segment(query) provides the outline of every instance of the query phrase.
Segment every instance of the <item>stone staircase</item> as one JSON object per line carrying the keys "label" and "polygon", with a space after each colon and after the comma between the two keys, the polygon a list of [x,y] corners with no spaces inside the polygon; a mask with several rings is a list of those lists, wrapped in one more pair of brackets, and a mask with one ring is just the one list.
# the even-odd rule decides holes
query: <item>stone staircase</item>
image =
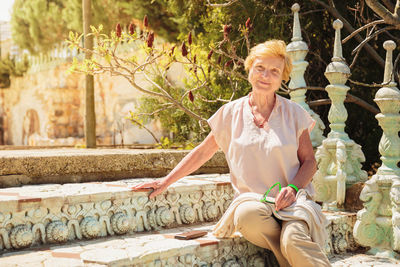
{"label": "stone staircase", "polygon": [[[157,196],[154,200],[148,200],[149,190],[131,191],[130,186],[153,178],[128,178],[132,177],[149,177],[153,168],[156,174],[165,175],[187,152],[181,151],[167,152],[163,151],[101,150],[71,150],[23,151],[0,151],[0,177],[3,187],[0,191],[0,266],[270,266],[277,266],[274,256],[267,250],[254,246],[241,237],[230,239],[217,239],[211,233],[213,226],[230,204],[233,194],[228,174],[215,174],[216,170],[223,170],[227,166],[220,152],[198,171],[208,173],[188,176],[170,186],[165,194]],[[396,262],[388,259],[386,263],[374,258],[353,254],[361,249],[352,238],[352,230],[356,217],[355,213],[338,212],[326,214],[330,222],[328,229],[331,239],[327,241],[326,250],[335,266],[351,266],[345,262],[351,259],[352,264],[362,257],[363,264],[369,260],[374,264],[379,262],[393,266]],[[203,230],[209,232],[205,236],[192,240],[176,240],[173,235],[190,230]],[[77,183],[76,181],[90,181]]]}

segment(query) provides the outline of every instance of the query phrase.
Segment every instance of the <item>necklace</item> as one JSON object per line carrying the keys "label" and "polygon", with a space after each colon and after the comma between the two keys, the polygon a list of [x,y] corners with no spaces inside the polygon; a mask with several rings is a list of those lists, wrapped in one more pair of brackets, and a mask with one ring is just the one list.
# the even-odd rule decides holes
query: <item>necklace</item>
{"label": "necklace", "polygon": [[266,121],[267,121],[268,117],[265,117],[262,122],[261,124],[258,124],[255,116],[253,110],[253,104],[251,102],[251,98],[252,94],[250,92],[249,97],[249,104],[251,111],[251,112],[253,116],[253,120],[257,127],[262,128],[263,128]]}

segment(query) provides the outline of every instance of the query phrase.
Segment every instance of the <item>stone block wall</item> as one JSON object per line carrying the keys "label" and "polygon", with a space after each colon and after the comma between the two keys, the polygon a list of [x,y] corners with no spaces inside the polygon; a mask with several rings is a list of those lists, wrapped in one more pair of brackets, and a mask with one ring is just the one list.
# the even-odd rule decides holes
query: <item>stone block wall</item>
{"label": "stone block wall", "polygon": [[[84,144],[84,114],[85,110],[84,101],[84,75],[67,72],[69,64],[65,63],[50,69],[34,73],[29,73],[22,77],[12,77],[11,87],[6,89],[0,89],[0,139],[0,144],[13,145],[69,145]],[[123,78],[104,74],[95,76],[96,131],[98,144],[104,144],[108,145],[115,144],[154,143],[154,139],[144,130],[140,129],[125,118],[135,107],[141,94],[137,91]],[[159,123],[153,122],[147,126],[160,138],[162,131]]]}

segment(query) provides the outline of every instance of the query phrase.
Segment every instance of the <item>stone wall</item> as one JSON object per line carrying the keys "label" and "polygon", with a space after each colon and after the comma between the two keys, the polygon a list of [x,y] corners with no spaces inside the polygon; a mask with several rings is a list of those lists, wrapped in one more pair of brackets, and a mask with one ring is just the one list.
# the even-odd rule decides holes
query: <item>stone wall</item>
{"label": "stone wall", "polygon": [[[11,87],[6,89],[0,89],[0,131],[0,144],[15,145],[75,145],[84,143],[84,75],[67,72],[69,64],[65,63],[50,69],[27,74],[23,77],[12,77]],[[95,76],[95,93],[97,133],[98,144],[115,144],[154,143],[154,140],[148,132],[135,126],[125,118],[136,106],[141,93],[136,90],[122,77],[112,77],[108,74]],[[159,123],[153,122],[147,126],[159,138],[162,133]]]}

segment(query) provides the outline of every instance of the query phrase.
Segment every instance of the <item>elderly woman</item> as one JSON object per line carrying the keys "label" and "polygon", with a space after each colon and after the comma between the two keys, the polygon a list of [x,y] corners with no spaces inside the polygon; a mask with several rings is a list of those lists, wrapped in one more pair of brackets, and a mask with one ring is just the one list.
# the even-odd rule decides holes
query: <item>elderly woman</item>
{"label": "elderly woman", "polygon": [[[135,186],[135,188],[151,187],[155,190],[150,194],[151,198],[161,193],[171,184],[196,170],[214,155],[220,147],[224,152],[230,169],[231,182],[235,193],[235,199],[239,199],[243,196],[254,193],[262,194],[278,182],[284,187],[279,192],[277,187],[271,189],[268,196],[275,198],[274,212],[271,212],[271,204],[250,198],[236,203],[234,208],[229,208],[217,226],[221,230],[230,215],[235,230],[240,232],[247,240],[256,245],[270,250],[275,254],[280,266],[330,266],[328,259],[322,251],[321,246],[312,239],[309,224],[292,216],[286,216],[284,220],[278,215],[291,208],[296,208],[296,195],[306,192],[307,199],[314,193],[310,181],[316,170],[316,163],[309,135],[315,122],[301,106],[276,94],[283,80],[287,81],[292,68],[291,61],[286,52],[285,42],[278,40],[270,40],[253,47],[245,62],[245,66],[252,89],[248,95],[224,105],[208,120],[211,131],[204,141],[187,155],[165,178]],[[316,224],[316,228],[325,226]]]}

